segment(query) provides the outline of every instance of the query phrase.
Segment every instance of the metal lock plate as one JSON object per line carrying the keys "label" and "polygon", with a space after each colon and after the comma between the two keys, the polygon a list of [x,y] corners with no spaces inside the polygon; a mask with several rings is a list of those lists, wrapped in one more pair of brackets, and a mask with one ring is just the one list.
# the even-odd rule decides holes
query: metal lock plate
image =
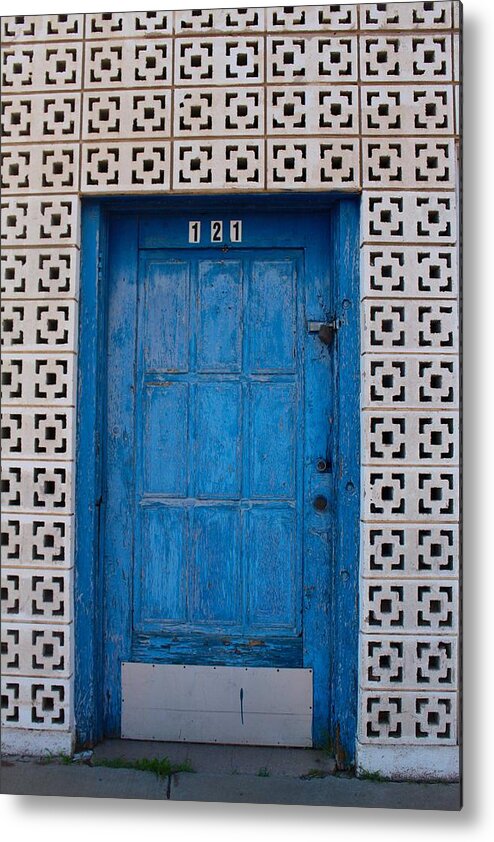
{"label": "metal lock plate", "polygon": [[330,322],[310,321],[307,322],[307,328],[309,333],[314,334],[318,334],[319,339],[326,345],[331,344],[335,333],[338,327],[338,323],[336,319],[332,319]]}

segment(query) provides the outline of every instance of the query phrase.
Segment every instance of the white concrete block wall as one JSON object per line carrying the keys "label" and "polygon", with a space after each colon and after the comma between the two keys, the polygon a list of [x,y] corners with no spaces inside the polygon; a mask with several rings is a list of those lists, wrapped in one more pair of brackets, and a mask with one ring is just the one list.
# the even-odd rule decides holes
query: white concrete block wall
{"label": "white concrete block wall", "polygon": [[81,195],[339,190],[361,193],[362,401],[362,521],[358,765],[393,776],[453,777],[458,774],[459,447],[458,170],[461,5],[456,2],[414,2],[176,12],[46,15],[2,19],[2,442],[3,446],[2,723],[6,750],[41,752],[72,749],[73,587],[74,449]]}

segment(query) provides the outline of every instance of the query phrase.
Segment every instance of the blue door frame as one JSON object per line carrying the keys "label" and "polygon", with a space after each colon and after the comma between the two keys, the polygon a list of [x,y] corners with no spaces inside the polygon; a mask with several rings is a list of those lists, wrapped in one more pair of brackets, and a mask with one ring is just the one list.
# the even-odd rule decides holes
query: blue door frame
{"label": "blue door frame", "polygon": [[77,740],[80,747],[93,744],[103,737],[103,579],[101,567],[102,533],[100,521],[102,497],[101,457],[103,420],[105,412],[104,368],[106,311],[107,304],[106,271],[108,224],[113,214],[122,215],[156,211],[190,213],[221,211],[238,217],[243,210],[304,212],[318,210],[329,216],[331,266],[327,268],[333,280],[334,315],[340,324],[333,348],[334,428],[333,471],[335,484],[333,545],[330,550],[329,614],[330,624],[331,673],[327,690],[330,701],[329,732],[326,739],[336,748],[340,761],[353,763],[356,731],[357,703],[359,495],[359,298],[358,266],[359,200],[355,198],[333,196],[247,197],[229,198],[170,197],[160,200],[108,199],[84,201],[82,219],[82,270],[80,308],[76,506],[75,663],[75,705]]}

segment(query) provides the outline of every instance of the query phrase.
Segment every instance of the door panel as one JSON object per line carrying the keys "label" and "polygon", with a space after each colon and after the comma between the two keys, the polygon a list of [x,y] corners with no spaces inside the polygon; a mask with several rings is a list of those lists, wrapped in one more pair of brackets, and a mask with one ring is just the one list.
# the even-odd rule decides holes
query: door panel
{"label": "door panel", "polygon": [[143,390],[143,433],[142,458],[143,490],[145,494],[157,494],[173,497],[184,497],[187,493],[187,439],[189,404],[189,390],[187,384],[177,383],[146,384]]}
{"label": "door panel", "polygon": [[220,499],[239,499],[241,495],[242,433],[241,417],[242,413],[242,390],[239,382],[199,382],[193,388],[195,411],[195,426],[193,432],[193,460],[190,471],[192,479],[191,486],[191,495],[201,499],[215,498]]}
{"label": "door panel", "polygon": [[146,315],[139,323],[139,334],[146,371],[166,371],[175,372],[188,370],[189,333],[188,329],[189,313],[189,278],[190,264],[185,261],[164,260],[156,263],[151,262],[144,277],[140,279],[144,292],[142,313]]}
{"label": "door panel", "polygon": [[140,523],[141,544],[139,554],[141,569],[141,585],[139,602],[135,607],[134,617],[136,629],[144,630],[147,624],[154,624],[164,621],[179,623],[186,621],[186,560],[185,549],[187,537],[187,511],[180,507],[154,505],[144,507],[141,512]]}
{"label": "door panel", "polygon": [[197,372],[237,372],[241,371],[242,334],[242,262],[234,260],[225,261],[226,260],[201,260],[198,267],[197,304],[198,327],[197,334]]}
{"label": "door panel", "polygon": [[250,369],[251,373],[276,372],[293,372],[295,363],[295,345],[296,323],[295,265],[293,260],[257,260],[252,264],[252,278],[249,302],[248,324],[253,328],[250,332]]}
{"label": "door panel", "polygon": [[246,527],[247,545],[249,549],[247,563],[247,614],[249,625],[264,634],[269,629],[287,629],[299,632],[301,624],[301,615],[296,609],[299,599],[299,583],[300,569],[297,563],[297,533],[296,514],[294,508],[269,506],[271,507],[254,507],[246,513]]}
{"label": "door panel", "polygon": [[190,519],[189,620],[192,624],[210,625],[216,628],[218,624],[227,626],[241,623],[241,598],[239,561],[241,546],[241,518],[238,506],[196,506],[190,510]]}
{"label": "door panel", "polygon": [[295,490],[297,446],[297,390],[294,383],[275,383],[264,382],[251,384],[249,392],[250,432],[250,494],[253,499],[263,498],[295,500]]}

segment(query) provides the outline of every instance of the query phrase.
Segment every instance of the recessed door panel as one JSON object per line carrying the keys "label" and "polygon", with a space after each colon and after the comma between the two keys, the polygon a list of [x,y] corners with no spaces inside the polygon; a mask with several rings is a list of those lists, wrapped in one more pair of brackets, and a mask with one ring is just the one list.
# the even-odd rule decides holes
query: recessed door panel
{"label": "recessed door panel", "polygon": [[191,510],[190,517],[189,578],[189,618],[192,624],[197,623],[215,627],[219,624],[238,624],[240,620],[240,584],[241,570],[239,569],[241,518],[238,506],[198,506]]}
{"label": "recessed door panel", "polygon": [[242,262],[235,260],[216,259],[218,260],[200,260],[198,266],[197,301],[197,317],[198,321],[197,340],[197,370],[201,372],[213,371],[222,372],[237,372],[241,370],[242,340]]}
{"label": "recessed door panel", "polygon": [[139,338],[146,370],[175,372],[188,370],[189,335],[189,275],[190,263],[186,261],[164,259],[159,261],[148,263],[145,276],[141,280],[140,288],[141,304],[141,319],[139,325]]}
{"label": "recessed door panel", "polygon": [[140,563],[140,586],[138,598],[135,605],[135,627],[144,630],[147,626],[162,622],[183,622],[186,618],[187,594],[186,582],[187,564],[187,512],[183,508],[152,504],[143,507],[139,517],[140,535],[140,546],[137,553]]}
{"label": "recessed door panel", "polygon": [[250,385],[250,488],[252,498],[269,498],[273,499],[286,498],[294,499],[297,461],[297,383],[256,382]]}
{"label": "recessed door panel", "polygon": [[141,446],[143,462],[143,493],[182,497],[187,494],[187,446],[189,403],[188,393],[190,388],[184,383],[166,382],[147,385],[143,388],[143,408],[142,441]]}
{"label": "recessed door panel", "polygon": [[301,607],[299,598],[301,585],[300,559],[297,554],[297,513],[294,506],[276,504],[268,507],[255,506],[247,514],[246,534],[248,545],[248,601],[247,616],[252,627],[260,630],[281,629],[300,631],[301,625]]}
{"label": "recessed door panel", "polygon": [[195,400],[194,412],[195,424],[193,447],[194,457],[191,465],[192,487],[197,498],[239,499],[241,490],[241,468],[242,452],[241,429],[242,391],[239,382],[220,382],[208,380],[198,383],[194,386]]}
{"label": "recessed door panel", "polygon": [[296,321],[295,266],[293,260],[255,259],[252,266],[252,280],[249,301],[249,324],[256,329],[251,331],[250,354],[250,371],[255,372],[291,372],[295,370]]}

